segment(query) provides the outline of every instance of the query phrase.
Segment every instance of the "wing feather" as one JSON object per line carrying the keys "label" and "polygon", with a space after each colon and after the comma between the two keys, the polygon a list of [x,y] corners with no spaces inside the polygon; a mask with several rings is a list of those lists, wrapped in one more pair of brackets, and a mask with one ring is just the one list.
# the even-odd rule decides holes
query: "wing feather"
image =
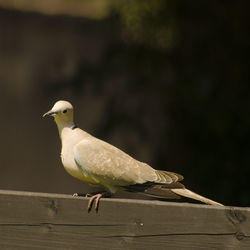
{"label": "wing feather", "polygon": [[93,177],[97,179],[101,184],[116,185],[121,186],[147,182],[149,178],[150,179],[156,179],[157,177],[155,170],[148,165],[140,162],[136,160],[127,154],[115,147],[105,142],[98,139],[91,138],[91,140],[89,139],[83,140],[74,147],[73,151],[75,160],[77,164],[81,169],[89,174]]}
{"label": "wing feather", "polygon": [[175,183],[183,179],[182,176],[171,172],[156,170],[151,167],[147,164],[136,160],[124,152],[108,143],[93,137],[82,140],[74,146],[73,152],[75,161],[78,166],[83,172],[87,176],[96,183],[104,186],[110,189],[114,186],[127,186],[137,184],[142,184],[147,182],[151,182],[163,184],[170,184]]}

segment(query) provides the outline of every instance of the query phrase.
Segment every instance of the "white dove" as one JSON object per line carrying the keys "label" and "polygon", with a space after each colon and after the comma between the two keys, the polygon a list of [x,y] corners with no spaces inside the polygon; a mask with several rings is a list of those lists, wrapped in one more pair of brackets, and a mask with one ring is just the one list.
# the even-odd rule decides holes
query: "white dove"
{"label": "white dove", "polygon": [[[181,196],[200,201],[207,204],[222,206],[224,205],[199,195],[187,189],[179,182],[184,179],[181,175],[171,172],[153,169],[152,167],[145,163],[138,161],[116,147],[89,134],[76,126],[73,119],[73,106],[67,101],[60,100],[55,103],[51,110],[44,114],[43,117],[48,116],[53,116],[58,128],[62,146],[61,151],[61,157],[62,163],[67,172],[74,177],[82,181],[92,184],[102,186],[111,193],[115,193],[118,189],[140,193],[158,198],[173,199],[179,199]],[[89,201],[88,206],[90,212],[94,199],[96,212],[99,204],[99,199],[108,192],[94,194]]]}

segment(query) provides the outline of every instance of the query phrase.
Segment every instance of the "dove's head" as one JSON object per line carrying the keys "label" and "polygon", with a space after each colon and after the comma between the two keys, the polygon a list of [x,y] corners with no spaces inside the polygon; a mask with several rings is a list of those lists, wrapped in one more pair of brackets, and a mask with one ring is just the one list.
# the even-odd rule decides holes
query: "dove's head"
{"label": "dove's head", "polygon": [[73,121],[73,106],[67,101],[61,100],[56,102],[50,111],[46,112],[43,116],[43,117],[48,116],[53,116],[58,126],[71,126],[74,124]]}

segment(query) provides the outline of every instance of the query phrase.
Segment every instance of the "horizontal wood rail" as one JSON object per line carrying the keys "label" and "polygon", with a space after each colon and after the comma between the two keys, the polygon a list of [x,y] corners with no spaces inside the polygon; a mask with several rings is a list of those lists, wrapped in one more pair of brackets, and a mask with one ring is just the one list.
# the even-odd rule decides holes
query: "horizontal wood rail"
{"label": "horizontal wood rail", "polygon": [[6,250],[11,249],[30,249],[34,250],[63,249],[81,250],[86,249],[156,249],[193,249],[250,249],[250,208],[226,207],[218,207],[206,205],[158,201],[125,199],[105,198],[101,200],[98,214],[93,210],[88,214],[87,209],[88,198],[74,197],[67,195],[0,190],[0,249]]}

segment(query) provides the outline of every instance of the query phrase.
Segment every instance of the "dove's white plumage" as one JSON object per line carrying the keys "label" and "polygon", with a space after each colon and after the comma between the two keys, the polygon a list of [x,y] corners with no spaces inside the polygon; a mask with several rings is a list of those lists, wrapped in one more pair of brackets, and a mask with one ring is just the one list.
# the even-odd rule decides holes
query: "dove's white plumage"
{"label": "dove's white plumage", "polygon": [[102,186],[113,193],[120,189],[124,189],[129,191],[140,192],[155,197],[175,199],[182,196],[201,201],[208,204],[217,205],[221,204],[201,196],[185,188],[180,182],[183,178],[181,175],[171,172],[156,170],[147,164],[136,160],[124,152],[108,143],[94,137],[82,130],[76,127],[73,120],[73,107],[68,101],[58,101],[49,112],[45,113],[44,116],[49,115],[53,116],[57,125],[62,144],[61,156],[62,162],[67,172],[76,178],[89,183]]}

